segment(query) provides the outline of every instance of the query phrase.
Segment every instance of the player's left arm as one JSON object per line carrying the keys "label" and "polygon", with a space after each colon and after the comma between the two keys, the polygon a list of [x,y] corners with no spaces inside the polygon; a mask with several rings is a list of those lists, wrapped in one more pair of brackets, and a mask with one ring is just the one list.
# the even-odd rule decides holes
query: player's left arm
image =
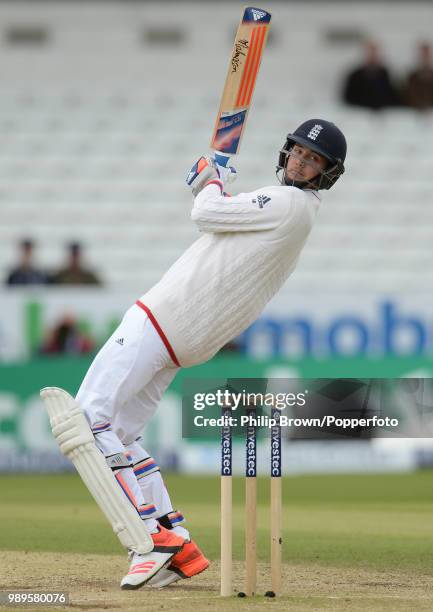
{"label": "player's left arm", "polygon": [[236,177],[236,170],[230,166],[220,166],[213,157],[203,156],[194,165],[189,174],[186,181],[195,196],[194,204],[191,214],[191,218],[198,227],[200,231],[210,233],[263,231],[274,229],[287,223],[296,224],[296,220],[299,215],[299,210],[303,208],[297,196],[299,190],[288,187],[269,187],[249,193],[241,193],[235,196],[228,196],[225,192],[225,184],[233,182]]}
{"label": "player's left arm", "polygon": [[209,233],[230,232],[243,232],[272,230],[286,222],[291,217],[295,217],[297,207],[295,194],[291,192],[290,188],[271,187],[249,193],[241,193],[234,196],[225,196],[224,191],[224,183],[219,179],[215,178],[210,180],[194,200],[194,205],[191,212],[191,218],[198,227],[200,231]]}

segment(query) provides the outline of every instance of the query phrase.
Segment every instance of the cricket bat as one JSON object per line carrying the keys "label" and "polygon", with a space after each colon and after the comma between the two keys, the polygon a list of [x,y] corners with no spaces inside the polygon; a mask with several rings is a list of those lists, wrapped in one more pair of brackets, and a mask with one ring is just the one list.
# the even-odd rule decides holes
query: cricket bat
{"label": "cricket bat", "polygon": [[271,14],[263,9],[245,6],[237,32],[229,64],[228,71],[212,137],[210,147],[214,152],[216,161],[221,165],[226,165],[229,157],[238,153],[242,136],[244,131],[254,89],[270,25]]}

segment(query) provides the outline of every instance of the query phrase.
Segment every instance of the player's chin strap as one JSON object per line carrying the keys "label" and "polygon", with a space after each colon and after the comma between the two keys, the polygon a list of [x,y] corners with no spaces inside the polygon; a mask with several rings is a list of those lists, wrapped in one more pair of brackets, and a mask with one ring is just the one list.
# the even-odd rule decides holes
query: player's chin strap
{"label": "player's chin strap", "polygon": [[280,152],[286,154],[284,167],[279,164],[276,167],[276,175],[278,180],[281,185],[292,186],[302,189],[311,189],[315,190],[326,189],[330,189],[338,179],[345,171],[345,169],[342,161],[330,162],[328,166],[317,174],[312,181],[298,182],[300,181],[288,181],[285,174],[285,169],[290,151],[282,149]]}
{"label": "player's chin strap", "polygon": [[322,188],[321,182],[324,177],[324,172],[319,172],[312,181],[304,181],[288,180],[285,171],[289,158],[292,152],[293,145],[288,149],[281,148],[280,152],[279,163],[276,167],[276,175],[280,184],[284,186],[291,186],[296,187],[302,190],[316,190]]}
{"label": "player's chin strap", "polygon": [[319,182],[319,187],[316,181],[317,175],[314,181],[303,181],[287,180],[287,177],[285,175],[285,169],[280,166],[276,166],[276,175],[279,183],[284,186],[291,186],[296,187],[303,190],[316,190],[320,188],[320,179]]}

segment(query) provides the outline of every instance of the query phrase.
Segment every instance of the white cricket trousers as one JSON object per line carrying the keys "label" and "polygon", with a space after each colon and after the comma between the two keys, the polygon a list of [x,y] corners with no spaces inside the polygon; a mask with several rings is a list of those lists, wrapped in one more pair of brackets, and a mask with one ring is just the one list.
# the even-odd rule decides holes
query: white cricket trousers
{"label": "white cricket trousers", "polygon": [[174,527],[184,520],[181,514],[173,510],[171,501],[155,461],[137,441],[145,425],[155,412],[162,396],[179,369],[173,362],[167,349],[149,317],[138,305],[134,305],[126,313],[121,323],[96,356],[81,385],[76,398],[85,415],[95,436],[95,443],[110,463],[110,459],[116,458],[114,473],[119,484],[142,518],[147,521],[150,532],[156,531],[155,519],[164,516]]}
{"label": "white cricket trousers", "polygon": [[178,371],[157,331],[145,312],[138,305],[133,305],[126,313],[121,323],[96,356],[81,385],[76,398],[86,415],[92,430],[102,431],[106,428],[113,430],[122,443],[127,446],[139,438],[144,426],[153,415],[163,394]]}

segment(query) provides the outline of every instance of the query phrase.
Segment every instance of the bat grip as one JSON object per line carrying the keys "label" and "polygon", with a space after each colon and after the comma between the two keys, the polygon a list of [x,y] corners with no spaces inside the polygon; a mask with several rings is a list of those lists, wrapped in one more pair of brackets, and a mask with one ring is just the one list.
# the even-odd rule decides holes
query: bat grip
{"label": "bat grip", "polygon": [[229,156],[225,155],[215,152],[214,154],[214,158],[217,164],[221,166],[226,167],[229,160]]}

